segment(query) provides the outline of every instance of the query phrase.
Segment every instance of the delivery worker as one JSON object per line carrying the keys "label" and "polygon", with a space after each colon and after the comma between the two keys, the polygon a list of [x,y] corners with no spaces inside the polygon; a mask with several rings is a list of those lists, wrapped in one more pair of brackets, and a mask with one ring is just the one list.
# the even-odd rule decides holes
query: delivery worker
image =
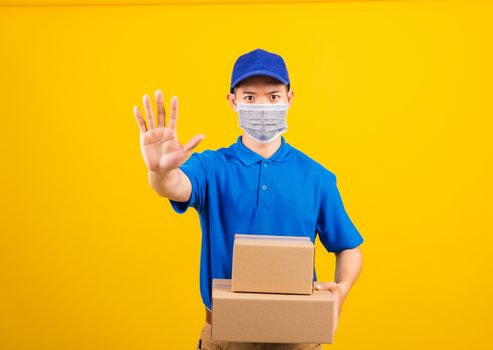
{"label": "delivery worker", "polygon": [[[338,302],[337,319],[344,301],[361,270],[362,258],[359,246],[364,240],[346,213],[337,185],[335,174],[287,142],[282,134],[287,130],[286,116],[293,99],[288,72],[283,57],[260,48],[239,56],[234,65],[227,101],[238,116],[238,124],[243,132],[230,146],[201,152],[193,151],[204,138],[203,134],[196,135],[184,145],[178,141],[177,133],[178,101],[176,95],[171,98],[169,118],[166,125],[162,91],[156,90],[155,95],[157,111],[157,126],[149,95],[143,95],[146,121],[136,105],[133,110],[140,129],[141,152],[148,170],[148,180],[158,195],[168,198],[173,209],[178,213],[183,213],[191,206],[199,213],[202,235],[200,277],[200,290],[206,313],[206,318],[198,344],[198,349],[321,349],[321,344],[265,344],[211,341],[211,291],[213,278],[231,278],[234,234],[257,234],[299,236],[307,236],[314,242],[317,234],[325,248],[336,255],[335,282],[315,282],[314,288],[330,290],[336,294]],[[210,118],[204,122],[213,122]]]}

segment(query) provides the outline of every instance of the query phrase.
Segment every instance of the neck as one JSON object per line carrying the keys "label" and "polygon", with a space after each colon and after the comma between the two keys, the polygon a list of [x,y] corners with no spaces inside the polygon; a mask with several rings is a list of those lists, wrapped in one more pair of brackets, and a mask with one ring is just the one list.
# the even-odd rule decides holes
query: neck
{"label": "neck", "polygon": [[242,143],[248,148],[265,158],[269,158],[278,150],[282,143],[281,136],[280,135],[270,142],[266,143],[260,143],[255,140],[249,136],[246,132],[243,132],[242,137]]}

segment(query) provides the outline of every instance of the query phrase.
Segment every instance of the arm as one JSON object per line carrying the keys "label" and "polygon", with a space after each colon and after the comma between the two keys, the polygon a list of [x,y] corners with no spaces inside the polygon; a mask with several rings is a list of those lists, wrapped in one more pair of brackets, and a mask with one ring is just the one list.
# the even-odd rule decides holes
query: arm
{"label": "arm", "polygon": [[[336,254],[336,262],[335,283],[339,284],[343,290],[343,295],[345,299],[349,291],[359,276],[362,266],[362,255],[360,247],[356,247],[356,248],[344,250]],[[342,308],[342,302],[341,305]]]}
{"label": "arm", "polygon": [[173,169],[167,173],[163,173],[148,171],[148,179],[151,186],[158,195],[180,202],[185,202],[189,200],[192,188],[189,178],[179,169]]}
{"label": "arm", "polygon": [[345,209],[337,184],[335,174],[328,179],[326,190],[321,201],[320,210],[316,228],[321,242],[329,252],[334,252],[336,256],[336,261],[335,282],[324,282],[316,283],[314,289],[328,289],[336,294],[336,311],[334,315],[334,327],[336,327],[339,316],[342,309],[342,305],[351,288],[360,274],[362,262],[362,258],[360,246],[363,242],[363,238],[351,220]]}
{"label": "arm", "polygon": [[336,314],[337,316],[335,321],[334,332],[337,327],[337,322],[342,310],[342,306],[350,290],[359,276],[362,266],[362,254],[359,246],[351,249],[346,249],[336,254],[336,261],[335,282],[322,282],[316,283],[315,288],[319,290],[329,290],[337,294],[337,309]]}
{"label": "arm", "polygon": [[178,112],[178,101],[177,97],[173,97],[171,101],[169,123],[167,127],[165,123],[165,112],[162,92],[158,89],[155,94],[157,109],[157,127],[155,120],[149,96],[146,94],[143,98],[147,119],[147,124],[137,106],[134,107],[134,113],[140,129],[140,138],[141,152],[145,163],[148,169],[148,180],[152,188],[161,196],[180,202],[187,202],[191,195],[192,187],[190,180],[179,167],[183,164],[195,148],[205,136],[200,134],[192,138],[187,144],[183,145],[178,141],[176,128]]}

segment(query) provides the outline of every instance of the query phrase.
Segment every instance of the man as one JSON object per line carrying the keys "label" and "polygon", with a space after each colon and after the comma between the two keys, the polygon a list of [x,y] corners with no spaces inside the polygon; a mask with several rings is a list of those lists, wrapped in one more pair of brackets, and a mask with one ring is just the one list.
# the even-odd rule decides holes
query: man
{"label": "man", "polygon": [[202,232],[200,283],[201,295],[206,308],[206,321],[203,327],[198,347],[204,349],[229,348],[248,349],[252,348],[279,349],[321,349],[321,344],[262,344],[212,341],[210,337],[211,301],[212,278],[231,278],[234,233],[298,236],[305,235],[314,242],[317,233],[325,249],[336,254],[335,282],[315,282],[315,289],[328,289],[337,294],[339,316],[344,301],[361,270],[362,258],[359,246],[363,239],[345,211],[336,183],[336,176],[320,164],[286,142],[282,134],[287,130],[286,115],[293,98],[288,72],[282,56],[261,49],[257,49],[239,57],[234,66],[227,100],[239,117],[239,124],[243,132],[231,146],[200,152],[192,152],[205,136],[200,133],[183,146],[178,140],[176,131],[178,102],[176,95],[171,98],[169,123],[166,127],[162,92],[157,89],[155,96],[157,107],[157,127],[148,94],[143,97],[147,119],[147,124],[136,105],[133,110],[140,128],[141,150],[147,168],[150,185],[160,196],[167,197],[175,212],[182,213],[193,206],[199,214]]}

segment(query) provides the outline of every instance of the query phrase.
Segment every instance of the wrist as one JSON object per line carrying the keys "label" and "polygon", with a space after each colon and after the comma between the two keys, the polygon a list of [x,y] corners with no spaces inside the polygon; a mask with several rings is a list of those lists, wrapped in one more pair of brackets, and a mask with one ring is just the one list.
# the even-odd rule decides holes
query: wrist
{"label": "wrist", "polygon": [[151,176],[158,177],[162,179],[167,179],[172,171],[173,170],[148,170],[149,175]]}
{"label": "wrist", "polygon": [[337,284],[343,293],[346,294],[348,293],[351,287],[351,282],[347,280],[342,280],[338,282],[337,283]]}
{"label": "wrist", "polygon": [[148,180],[151,186],[156,192],[159,195],[163,197],[169,197],[169,189],[173,187],[172,177],[169,171],[164,172],[162,171],[154,171],[148,170]]}

